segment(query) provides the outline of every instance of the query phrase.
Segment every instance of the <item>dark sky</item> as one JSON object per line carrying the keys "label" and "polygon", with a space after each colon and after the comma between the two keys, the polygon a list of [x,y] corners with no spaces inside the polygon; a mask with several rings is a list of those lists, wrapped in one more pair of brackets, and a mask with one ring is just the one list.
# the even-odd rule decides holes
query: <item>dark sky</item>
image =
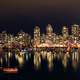
{"label": "dark sky", "polygon": [[23,30],[28,32],[32,32],[32,30],[35,25],[39,25],[41,28],[43,32],[43,26],[45,30],[45,26],[49,23],[50,23],[55,26],[56,31],[57,29],[60,30],[57,28],[61,28],[62,25],[69,25],[75,23],[79,24],[80,22],[80,0],[0,0],[0,26],[1,30],[0,28],[1,32],[2,30],[6,30],[10,32],[19,31],[20,29],[24,29]]}

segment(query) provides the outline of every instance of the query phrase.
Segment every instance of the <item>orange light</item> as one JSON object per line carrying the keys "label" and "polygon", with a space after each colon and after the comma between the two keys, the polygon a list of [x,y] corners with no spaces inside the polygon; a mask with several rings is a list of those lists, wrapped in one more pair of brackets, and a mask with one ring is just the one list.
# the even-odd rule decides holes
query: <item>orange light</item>
{"label": "orange light", "polygon": [[18,68],[3,68],[3,71],[6,73],[17,73],[18,72]]}

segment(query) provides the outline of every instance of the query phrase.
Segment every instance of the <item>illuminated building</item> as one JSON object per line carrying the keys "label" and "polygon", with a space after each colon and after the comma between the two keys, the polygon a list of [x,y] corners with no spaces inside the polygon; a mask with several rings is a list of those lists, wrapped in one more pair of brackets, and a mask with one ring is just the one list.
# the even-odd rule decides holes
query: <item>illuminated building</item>
{"label": "illuminated building", "polygon": [[75,24],[73,25],[72,26],[71,31],[73,36],[75,37],[79,35],[78,34],[79,25]]}
{"label": "illuminated building", "polygon": [[53,29],[51,25],[49,23],[46,28],[46,43],[51,44],[52,44],[53,38]]}
{"label": "illuminated building", "polygon": [[34,47],[37,47],[38,44],[39,46],[40,42],[40,29],[37,25],[34,29],[34,45],[33,43]]}
{"label": "illuminated building", "polygon": [[57,34],[53,33],[53,40],[52,38],[53,45],[56,41],[56,35]]}
{"label": "illuminated building", "polygon": [[[49,69],[53,68],[53,63],[54,59],[62,60],[62,63],[66,69],[68,62],[69,58],[72,58],[70,59],[72,62],[72,66],[73,64],[74,68],[79,61],[80,57],[79,58],[80,54],[80,32],[79,32],[80,30],[79,25],[73,24],[71,30],[72,34],[70,35],[69,36],[68,29],[66,26],[63,26],[62,30],[62,34],[58,34],[58,35],[54,33],[52,26],[49,23],[46,28],[46,33],[41,33],[40,30],[39,26],[35,26],[34,31],[33,37],[32,38],[29,34],[22,31],[20,31],[15,37],[13,34],[7,33],[4,31],[1,33],[0,34],[0,54],[1,52],[0,60],[1,67],[3,64],[3,60],[4,62],[3,58],[5,58],[5,62],[7,63],[7,66],[10,66],[10,59],[14,58],[13,57],[14,54],[15,56],[15,58],[19,65],[19,66],[23,67],[21,66],[25,63],[26,59],[27,61],[32,57],[31,55],[35,56],[33,57],[34,67],[38,68],[40,66],[41,62],[42,59],[47,60],[48,66]],[[33,52],[33,54],[32,54],[29,52]],[[6,57],[3,57],[4,56]]]}
{"label": "illuminated building", "polygon": [[68,37],[68,28],[65,26],[63,26],[62,31],[62,35],[65,41]]}
{"label": "illuminated building", "polygon": [[49,24],[48,24],[46,28],[46,35],[51,36],[52,36],[53,30],[52,26]]}
{"label": "illuminated building", "polygon": [[2,31],[2,33],[0,33],[0,45],[1,47],[5,45],[8,41],[8,36],[6,31]]}
{"label": "illuminated building", "polygon": [[14,40],[14,36],[10,34],[8,34],[7,39],[7,41],[5,45],[7,48],[13,48],[13,44],[15,41]]}
{"label": "illuminated building", "polygon": [[57,45],[60,41],[60,39],[58,35],[56,35],[56,39],[55,42]]}
{"label": "illuminated building", "polygon": [[45,40],[46,36],[47,35],[43,34],[41,36],[41,43],[45,43]]}
{"label": "illuminated building", "polygon": [[16,37],[16,39],[19,45],[21,45],[21,47],[29,47],[31,39],[30,35],[29,34],[24,32],[21,30]]}
{"label": "illuminated building", "polygon": [[2,31],[1,36],[2,40],[5,41],[6,41],[8,36],[6,31]]}
{"label": "illuminated building", "polygon": [[79,26],[78,32],[79,38],[80,36],[80,28]]}

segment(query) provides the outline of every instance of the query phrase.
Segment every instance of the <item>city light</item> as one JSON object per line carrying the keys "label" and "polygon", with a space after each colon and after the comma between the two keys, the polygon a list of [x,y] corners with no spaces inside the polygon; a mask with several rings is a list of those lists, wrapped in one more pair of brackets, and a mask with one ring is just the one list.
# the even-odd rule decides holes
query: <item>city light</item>
{"label": "city light", "polygon": [[[41,33],[40,27],[39,26],[35,26],[33,34],[33,36],[29,35],[29,34],[22,31],[18,32],[15,36],[11,34],[9,34],[5,31],[1,32],[0,35],[0,68],[1,66],[4,72],[5,70],[6,72],[5,67],[9,67],[8,68],[7,70],[13,71],[14,73],[13,69],[10,70],[9,68],[12,66],[9,66],[13,63],[11,63],[12,59],[14,63],[16,60],[18,64],[17,63],[16,69],[18,72],[17,68],[20,67],[21,69],[25,62],[27,61],[31,58],[32,54],[34,56],[33,59],[34,66],[37,70],[40,66],[41,68],[41,62],[42,60],[46,60],[48,65],[49,70],[53,70],[52,69],[54,66],[54,60],[56,59],[61,60],[62,64],[63,64],[64,68],[67,68],[67,66],[70,59],[72,63],[72,65],[74,68],[77,67],[78,64],[80,59],[80,30],[79,25],[75,24],[71,26],[71,32],[70,34],[67,26],[63,26],[62,29],[62,33],[57,35],[54,31],[53,27],[49,24],[48,24],[46,28],[46,33]],[[4,64],[5,61],[6,66],[3,66]]]}

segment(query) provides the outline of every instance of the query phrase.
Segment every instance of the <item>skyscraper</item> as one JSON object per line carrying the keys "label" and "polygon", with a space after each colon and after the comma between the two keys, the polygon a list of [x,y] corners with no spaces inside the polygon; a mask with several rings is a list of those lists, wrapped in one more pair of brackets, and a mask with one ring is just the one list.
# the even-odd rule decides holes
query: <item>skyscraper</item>
{"label": "skyscraper", "polygon": [[49,23],[46,28],[46,32],[47,36],[52,36],[53,32],[53,29],[51,25]]}
{"label": "skyscraper", "polygon": [[73,25],[72,26],[71,31],[73,36],[75,37],[79,35],[78,34],[79,25],[75,24]]}
{"label": "skyscraper", "polygon": [[48,43],[52,44],[53,38],[53,29],[51,25],[49,23],[46,28],[46,43]]}
{"label": "skyscraper", "polygon": [[68,28],[65,26],[63,26],[62,31],[62,35],[64,39],[64,40],[68,38],[69,33],[68,32]]}
{"label": "skyscraper", "polygon": [[34,31],[34,45],[33,43],[34,47],[35,47],[40,44],[40,30],[39,26],[35,26]]}

